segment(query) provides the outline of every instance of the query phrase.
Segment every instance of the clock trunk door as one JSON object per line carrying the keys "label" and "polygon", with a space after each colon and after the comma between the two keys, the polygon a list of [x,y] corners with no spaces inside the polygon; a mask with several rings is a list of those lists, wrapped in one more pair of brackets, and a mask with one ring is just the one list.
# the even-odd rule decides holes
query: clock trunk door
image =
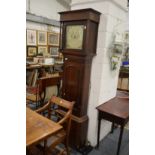
{"label": "clock trunk door", "polygon": [[81,107],[80,103],[81,99],[82,85],[81,85],[83,77],[83,69],[82,64],[80,64],[72,60],[67,60],[66,62],[65,60],[64,70],[64,74],[63,78],[64,76],[63,83],[63,91],[62,95],[64,99],[71,101],[75,101],[74,109],[73,110],[73,114],[78,115],[79,115]]}

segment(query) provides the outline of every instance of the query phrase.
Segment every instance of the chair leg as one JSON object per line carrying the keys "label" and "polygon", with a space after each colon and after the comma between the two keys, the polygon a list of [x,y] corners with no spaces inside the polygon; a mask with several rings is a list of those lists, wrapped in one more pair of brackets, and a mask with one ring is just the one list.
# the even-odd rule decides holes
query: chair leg
{"label": "chair leg", "polygon": [[44,144],[43,155],[46,155],[47,153],[46,147],[47,143],[47,140],[44,140]]}

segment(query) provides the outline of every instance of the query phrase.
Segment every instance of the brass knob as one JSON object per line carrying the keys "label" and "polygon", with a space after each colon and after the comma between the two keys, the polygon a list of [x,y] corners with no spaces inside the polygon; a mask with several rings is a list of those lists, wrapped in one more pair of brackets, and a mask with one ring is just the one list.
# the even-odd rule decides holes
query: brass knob
{"label": "brass knob", "polygon": [[69,58],[65,58],[65,61],[69,60],[67,59]]}

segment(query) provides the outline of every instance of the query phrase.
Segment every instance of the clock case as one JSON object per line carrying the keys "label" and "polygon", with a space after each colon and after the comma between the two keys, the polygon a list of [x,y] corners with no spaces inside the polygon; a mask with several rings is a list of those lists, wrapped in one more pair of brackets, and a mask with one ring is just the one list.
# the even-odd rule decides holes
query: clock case
{"label": "clock case", "polygon": [[[77,148],[82,147],[86,145],[87,139],[88,120],[87,111],[89,94],[90,86],[90,79],[92,59],[94,55],[96,55],[97,36],[98,32],[98,26],[100,18],[100,14],[98,11],[91,9],[84,9],[80,10],[76,10],[64,12],[60,12],[61,31],[60,34],[60,49],[64,56],[63,80],[62,85],[62,97],[67,100],[71,101],[75,101],[74,109],[73,110],[71,130],[70,135],[70,143],[71,145],[76,147]],[[82,49],[67,49],[66,46],[66,27],[69,25],[84,25],[85,27],[83,37],[83,42]]]}

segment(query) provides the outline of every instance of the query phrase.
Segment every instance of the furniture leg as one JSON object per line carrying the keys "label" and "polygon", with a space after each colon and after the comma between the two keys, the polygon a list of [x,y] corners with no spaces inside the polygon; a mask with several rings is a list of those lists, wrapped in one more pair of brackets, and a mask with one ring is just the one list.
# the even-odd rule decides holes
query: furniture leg
{"label": "furniture leg", "polygon": [[43,155],[46,155],[46,150],[47,140],[44,140],[44,144]]}
{"label": "furniture leg", "polygon": [[122,139],[122,137],[124,129],[124,125],[121,125],[120,134],[119,138],[117,151],[117,155],[119,155],[120,148]]}
{"label": "furniture leg", "polygon": [[65,139],[65,144],[67,155],[70,155],[69,146],[68,142],[68,138]]}
{"label": "furniture leg", "polygon": [[96,148],[100,147],[99,146],[100,134],[100,127],[101,123],[100,112],[98,114],[98,127],[97,140],[97,144]]}
{"label": "furniture leg", "polygon": [[113,121],[111,127],[111,132],[109,133],[113,133],[114,129],[114,127],[115,123]]}
{"label": "furniture leg", "polygon": [[26,155],[30,155],[30,152],[28,148],[26,148]]}

